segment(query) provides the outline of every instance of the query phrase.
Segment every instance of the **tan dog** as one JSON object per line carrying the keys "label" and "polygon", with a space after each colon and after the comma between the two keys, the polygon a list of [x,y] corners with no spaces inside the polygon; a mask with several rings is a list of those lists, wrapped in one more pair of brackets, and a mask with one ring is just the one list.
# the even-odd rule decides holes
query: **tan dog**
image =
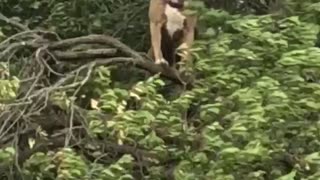
{"label": "tan dog", "polygon": [[[190,52],[189,50],[194,40],[196,23],[198,18],[195,16],[187,16],[182,14],[184,6],[184,0],[150,0],[149,11],[149,15],[151,38],[151,47],[148,53],[151,58],[154,59],[156,64],[164,63],[174,67],[178,61],[183,60],[188,60],[190,57]],[[177,55],[176,51],[179,46],[185,46],[186,50],[185,56],[181,57],[180,55]]]}

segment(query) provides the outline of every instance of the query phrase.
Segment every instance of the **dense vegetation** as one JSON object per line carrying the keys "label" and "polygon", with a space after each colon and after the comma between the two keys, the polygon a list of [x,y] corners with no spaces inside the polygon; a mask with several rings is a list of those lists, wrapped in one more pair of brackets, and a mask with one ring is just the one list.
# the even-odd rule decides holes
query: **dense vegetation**
{"label": "dense vegetation", "polygon": [[263,180],[293,180],[297,179],[312,180],[320,179],[320,0],[220,0],[192,1],[187,12],[199,14],[199,37],[193,47],[194,62],[182,65],[183,76],[168,72],[155,65],[142,54],[150,47],[147,16],[148,0],[68,0],[0,0],[0,171],[1,179],[124,179],[166,179],[189,180],[199,179],[232,180]]}

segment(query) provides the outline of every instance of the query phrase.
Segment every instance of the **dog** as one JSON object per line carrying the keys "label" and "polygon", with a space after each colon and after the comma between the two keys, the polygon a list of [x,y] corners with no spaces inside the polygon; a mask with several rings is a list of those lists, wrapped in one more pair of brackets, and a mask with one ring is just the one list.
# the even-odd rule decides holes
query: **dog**
{"label": "dog", "polygon": [[[148,52],[149,56],[154,60],[156,64],[166,64],[174,68],[177,62],[182,61],[189,60],[191,57],[189,48],[191,47],[193,42],[195,38],[197,18],[195,15],[184,15],[183,12],[185,5],[185,0],[150,0],[149,9],[149,17],[151,41],[151,47]],[[179,47],[184,47],[185,52],[183,56],[177,54],[176,52]]]}

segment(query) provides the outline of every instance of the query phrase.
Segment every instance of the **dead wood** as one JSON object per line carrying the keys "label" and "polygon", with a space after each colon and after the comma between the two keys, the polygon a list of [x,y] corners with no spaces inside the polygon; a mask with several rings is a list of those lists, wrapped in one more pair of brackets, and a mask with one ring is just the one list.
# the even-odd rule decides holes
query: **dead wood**
{"label": "dead wood", "polygon": [[103,57],[111,57],[116,55],[117,49],[113,49],[109,48],[111,49],[92,49],[84,51],[67,52],[59,51],[53,51],[52,53],[56,58],[61,60],[78,59],[96,58]]}
{"label": "dead wood", "polygon": [[[3,20],[23,31],[16,34],[8,38],[0,43],[0,62],[8,62],[9,66],[12,62],[20,64],[21,68],[18,76],[20,80],[20,84],[19,93],[15,100],[5,101],[0,101],[0,148],[11,145],[15,145],[19,150],[17,156],[17,161],[20,165],[33,154],[37,152],[44,152],[61,148],[67,145],[76,147],[85,154],[90,155],[89,151],[86,147],[88,143],[96,144],[104,153],[127,154],[131,154],[138,159],[139,163],[146,165],[147,164],[154,163],[147,159],[156,159],[165,162],[166,158],[161,158],[157,155],[146,150],[135,147],[129,144],[119,145],[112,142],[90,137],[90,133],[87,129],[88,125],[88,118],[92,112],[91,110],[82,108],[75,104],[73,100],[69,98],[69,105],[62,104],[57,95],[53,98],[56,93],[63,92],[80,88],[88,82],[94,69],[99,66],[104,66],[125,64],[127,66],[133,66],[147,71],[151,74],[159,74],[181,85],[186,84],[177,71],[165,65],[157,65],[151,60],[132,49],[115,38],[104,35],[91,35],[67,39],[62,39],[53,32],[42,31],[38,30],[30,30],[25,26],[9,19],[3,17],[0,13],[0,20]],[[95,112],[95,116],[106,121],[112,119],[113,115]],[[59,71],[55,68],[55,64],[63,63],[66,66],[70,65],[67,71]],[[28,139],[35,138],[35,144],[33,148],[28,145]],[[39,136],[39,132],[46,134]],[[10,75],[10,71],[4,74]],[[82,74],[82,78],[79,78],[79,74]]]}
{"label": "dead wood", "polygon": [[[5,62],[9,65],[18,64],[21,69],[17,76],[20,80],[18,95],[14,100],[6,101],[0,101],[0,148],[14,145],[18,151],[16,155],[17,166],[21,165],[36,152],[43,152],[54,151],[67,146],[72,147],[78,150],[89,159],[94,160],[98,157],[92,157],[92,151],[100,151],[113,157],[129,153],[137,159],[136,166],[148,166],[156,161],[165,164],[171,160],[168,156],[161,157],[153,152],[129,143],[121,145],[116,143],[111,139],[93,138],[88,129],[91,116],[106,121],[112,120],[113,115],[84,108],[75,103],[76,94],[67,96],[70,98],[59,97],[70,90],[77,92],[83,86],[89,82],[94,69],[100,66],[121,65],[136,67],[152,74],[159,74],[163,77],[173,81],[181,87],[190,84],[186,78],[182,78],[178,71],[165,65],[156,65],[151,59],[132,49],[114,37],[103,35],[90,35],[62,40],[55,32],[40,30],[31,30],[26,26],[6,17],[0,13],[0,19],[13,26],[20,32],[0,42],[0,62]],[[0,78],[11,78],[10,72],[4,72],[0,71]],[[28,143],[29,139],[34,139],[35,144],[31,148]],[[67,68],[63,70],[56,68],[60,63]],[[88,143],[97,149],[88,148]]]}

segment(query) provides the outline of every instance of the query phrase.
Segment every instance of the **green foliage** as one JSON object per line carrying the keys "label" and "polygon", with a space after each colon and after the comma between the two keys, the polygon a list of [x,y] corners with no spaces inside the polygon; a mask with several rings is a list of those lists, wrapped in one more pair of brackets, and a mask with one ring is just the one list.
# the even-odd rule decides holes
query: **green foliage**
{"label": "green foliage", "polygon": [[2,102],[12,100],[16,97],[16,94],[20,84],[19,83],[19,79],[15,76],[11,76],[13,77],[9,78],[10,73],[9,75],[8,65],[5,63],[1,63],[0,61],[0,78],[1,76],[0,83],[0,102]]}
{"label": "green foliage", "polygon": [[[212,117],[211,124],[203,130],[205,143],[204,149],[209,157],[216,157],[207,163],[211,164],[206,171],[203,164],[195,177],[188,168],[195,168],[183,162],[181,169],[186,173],[182,176],[196,178],[207,177],[211,174],[218,179],[272,179],[315,178],[319,167],[316,163],[302,163],[305,156],[314,153],[319,154],[319,136],[315,133],[319,130],[318,117],[309,113],[319,113],[319,83],[318,64],[320,57],[319,48],[314,47],[319,31],[318,25],[302,21],[299,16],[292,16],[282,19],[276,19],[271,16],[233,16],[229,15],[223,28],[226,29],[213,41],[209,43],[206,39],[198,42],[199,46],[207,45],[203,52],[199,52],[199,57],[196,63],[198,74],[205,78],[198,79],[200,87],[205,87],[216,92],[216,98],[208,100],[209,104],[203,106],[201,119],[208,122]],[[289,154],[297,158],[289,169],[278,161]],[[211,17],[219,17],[221,12],[211,10]],[[312,82],[307,82],[307,74],[312,75]],[[206,22],[210,21],[210,16],[204,16]],[[218,114],[215,119],[212,118]]]}
{"label": "green foliage", "polygon": [[[136,49],[142,49],[146,48],[146,44],[149,44],[148,37],[145,33],[148,29],[147,15],[146,11],[149,5],[143,0],[125,0],[121,1],[107,0],[70,0],[66,1],[62,0],[22,0],[2,0],[0,3],[0,8],[2,13],[19,21],[28,24],[30,28],[43,28],[57,32],[62,37],[76,37],[82,35],[102,33],[112,35],[118,37],[127,44]],[[11,27],[5,25],[4,29],[9,33],[13,33],[14,32]]]}
{"label": "green foliage", "polygon": [[81,156],[76,155],[72,149],[65,148],[55,153],[49,152],[47,155],[43,153],[36,153],[29,159],[24,163],[24,176],[29,179],[59,179],[63,180],[72,179],[95,179],[99,180],[112,179],[118,179],[127,180],[134,178],[130,175],[129,175],[133,158],[129,155],[125,155],[121,157],[118,161],[113,163],[108,166],[105,166],[101,164],[95,163],[88,164]]}
{"label": "green foliage", "polygon": [[16,152],[14,148],[12,147],[7,147],[0,150],[0,164],[4,165],[8,165],[13,163],[14,159],[14,156]]}
{"label": "green foliage", "polygon": [[[49,178],[53,179],[55,176],[53,170],[55,167],[56,169],[56,165],[51,162],[51,158],[45,154],[43,153],[37,153],[30,157],[24,164],[24,175],[30,179],[44,179]],[[50,155],[52,156],[51,152]]]}

